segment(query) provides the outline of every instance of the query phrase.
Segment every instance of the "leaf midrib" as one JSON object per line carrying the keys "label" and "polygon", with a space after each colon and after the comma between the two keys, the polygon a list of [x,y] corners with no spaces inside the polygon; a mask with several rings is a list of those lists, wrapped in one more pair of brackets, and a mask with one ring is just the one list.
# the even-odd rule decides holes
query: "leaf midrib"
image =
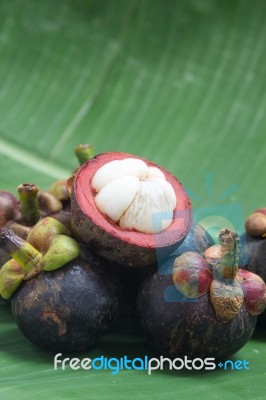
{"label": "leaf midrib", "polygon": [[15,161],[15,162],[28,167],[35,171],[40,172],[47,176],[57,179],[65,179],[69,176],[70,172],[69,170],[61,166],[56,163],[43,158],[38,155],[33,154],[32,152],[24,149],[1,138],[0,139],[0,154],[1,154]]}

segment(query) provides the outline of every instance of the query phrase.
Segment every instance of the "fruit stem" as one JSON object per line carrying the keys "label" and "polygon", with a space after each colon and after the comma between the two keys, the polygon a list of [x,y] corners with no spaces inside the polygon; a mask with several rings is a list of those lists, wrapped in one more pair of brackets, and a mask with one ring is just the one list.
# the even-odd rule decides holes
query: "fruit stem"
{"label": "fruit stem", "polygon": [[37,198],[37,196],[39,189],[36,185],[27,183],[19,185],[17,189],[19,194],[20,205],[21,217],[21,223],[27,226],[33,226],[39,221],[40,217],[40,213]]}
{"label": "fruit stem", "polygon": [[26,239],[31,229],[31,227],[26,226],[16,222],[17,221],[12,220],[8,222],[7,223],[5,226],[10,229],[17,235],[23,239],[27,240]]}
{"label": "fruit stem", "polygon": [[92,146],[88,144],[80,144],[75,147],[75,153],[79,161],[80,165],[84,164],[86,161],[94,157],[94,150]]}
{"label": "fruit stem", "polygon": [[42,254],[27,242],[17,235],[10,229],[5,227],[0,230],[0,247],[5,251],[13,258],[18,262],[25,271],[29,271],[34,268],[39,264],[42,257]]}
{"label": "fruit stem", "polygon": [[215,278],[219,278],[223,280],[225,279],[234,280],[238,271],[239,267],[240,247],[240,240],[238,234],[226,228],[219,232],[219,240],[221,252],[221,257],[219,261],[215,267],[214,265],[214,274]]}

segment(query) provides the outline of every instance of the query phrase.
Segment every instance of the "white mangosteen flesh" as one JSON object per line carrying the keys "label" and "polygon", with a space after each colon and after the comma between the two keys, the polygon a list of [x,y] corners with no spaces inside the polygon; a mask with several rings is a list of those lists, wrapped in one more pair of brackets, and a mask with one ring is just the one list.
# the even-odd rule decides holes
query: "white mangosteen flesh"
{"label": "white mangosteen flesh", "polygon": [[[114,160],[107,163],[97,170],[91,182],[91,186],[95,193],[95,202],[97,207],[101,213],[109,218],[123,229],[132,229],[144,233],[159,233],[171,225],[174,217],[174,212],[177,202],[176,194],[171,184],[167,181],[163,172],[158,168],[149,166],[142,160],[134,158],[126,158],[121,160]],[[156,216],[159,213],[164,213],[168,216],[160,224],[156,224]]]}

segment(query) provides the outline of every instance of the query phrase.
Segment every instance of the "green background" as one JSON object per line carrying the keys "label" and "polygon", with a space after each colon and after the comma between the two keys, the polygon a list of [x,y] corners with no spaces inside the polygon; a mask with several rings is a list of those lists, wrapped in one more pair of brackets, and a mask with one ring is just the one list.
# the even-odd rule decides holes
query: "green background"
{"label": "green background", "polygon": [[[266,2],[262,0],[105,0],[0,0],[0,188],[14,192],[21,182],[35,183],[47,190],[55,178],[66,178],[77,164],[72,148],[79,143],[91,143],[97,153],[108,151],[124,151],[133,153],[161,164],[175,174],[183,183],[191,196],[195,218],[200,220],[209,215],[222,215],[233,220],[233,224],[241,231],[245,217],[256,208],[266,206],[264,173],[265,169],[266,83],[265,71],[266,59]],[[147,399],[152,398],[183,399],[202,396],[206,399],[252,399],[261,400],[266,398],[265,381],[265,331],[258,330],[253,339],[235,356],[250,361],[250,371],[216,371],[212,373],[174,373],[160,372],[148,377],[145,371],[124,371],[114,377],[110,372],[90,373],[83,371],[53,371],[53,356],[36,348],[25,340],[14,325],[8,307],[1,306],[0,344],[1,348],[0,369],[0,397],[4,399],[33,399],[36,395],[40,399]],[[113,328],[89,354],[96,356],[101,354],[142,356],[151,352],[133,321],[127,321]]]}

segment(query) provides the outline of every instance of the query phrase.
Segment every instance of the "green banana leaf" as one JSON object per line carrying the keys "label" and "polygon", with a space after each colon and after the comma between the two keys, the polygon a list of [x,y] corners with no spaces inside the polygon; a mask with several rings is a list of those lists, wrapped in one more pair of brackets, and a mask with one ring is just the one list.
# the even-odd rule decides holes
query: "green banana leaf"
{"label": "green banana leaf", "polygon": [[[266,2],[261,0],[20,0],[0,0],[0,188],[16,193],[16,187],[23,182],[35,183],[47,190],[56,178],[66,178],[77,165],[73,149],[78,143],[91,143],[97,153],[108,151],[126,151],[154,161],[174,173],[184,185],[191,197],[195,219],[212,228],[209,216],[217,216],[216,224],[231,224],[239,231],[244,230],[244,220],[255,209],[266,205],[264,186],[266,107]],[[265,373],[265,330],[257,328],[253,337],[234,358],[248,361],[251,369],[203,371],[157,371],[150,375],[145,371],[125,370],[115,375],[110,371],[53,370],[53,355],[34,346],[24,338],[15,325],[8,305],[0,304],[0,397],[4,399],[129,399],[190,399],[194,396],[208,400],[262,400],[266,398]],[[118,322],[99,342],[94,348],[83,355],[91,358],[103,355],[111,357],[152,355],[151,349],[134,321],[126,319]]]}

